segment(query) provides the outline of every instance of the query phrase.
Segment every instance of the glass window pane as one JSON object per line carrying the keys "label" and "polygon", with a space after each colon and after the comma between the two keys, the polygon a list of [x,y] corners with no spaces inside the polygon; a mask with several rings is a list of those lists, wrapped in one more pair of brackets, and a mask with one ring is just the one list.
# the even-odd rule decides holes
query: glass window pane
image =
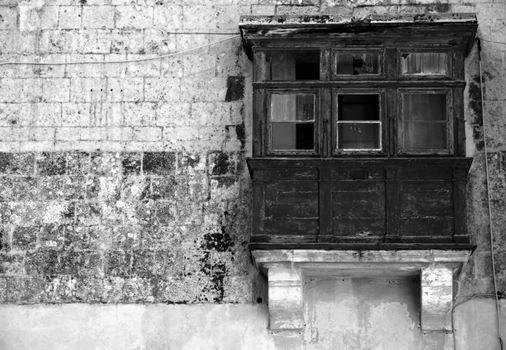
{"label": "glass window pane", "polygon": [[420,52],[418,53],[406,53],[401,55],[401,70],[402,74],[418,75],[446,75],[447,71],[447,53],[427,52]]}
{"label": "glass window pane", "polygon": [[432,123],[410,122],[406,122],[404,126],[405,131],[404,140],[404,148],[410,150],[423,150],[434,149],[439,150],[447,148],[447,130],[446,123]]}
{"label": "glass window pane", "polygon": [[446,94],[404,94],[404,119],[407,120],[430,121],[446,121]]}
{"label": "glass window pane", "polygon": [[304,123],[276,122],[272,124],[272,148],[275,150],[311,150],[314,146],[314,123]]}
{"label": "glass window pane", "polygon": [[372,149],[380,149],[380,122],[375,123],[338,123],[338,149],[355,149],[359,150]]}
{"label": "glass window pane", "polygon": [[280,80],[284,81],[289,80],[320,80],[320,51],[314,51],[284,52],[273,52],[267,54],[267,60],[269,68],[268,75],[268,80]]}
{"label": "glass window pane", "polygon": [[379,94],[354,94],[344,95],[338,95],[338,120],[350,121],[367,120],[379,120]]}
{"label": "glass window pane", "polygon": [[446,94],[436,94],[411,93],[402,95],[402,121],[401,119],[403,133],[402,138],[402,145],[403,149],[409,151],[438,150],[445,150],[448,146],[447,134],[448,130],[447,109]]}
{"label": "glass window pane", "polygon": [[359,53],[345,52],[341,52],[336,54],[336,74],[343,75],[352,75],[375,74],[380,74],[379,54],[375,53]]}
{"label": "glass window pane", "polygon": [[309,121],[314,120],[315,106],[315,95],[305,94],[271,94],[271,121],[275,122],[302,121]]}

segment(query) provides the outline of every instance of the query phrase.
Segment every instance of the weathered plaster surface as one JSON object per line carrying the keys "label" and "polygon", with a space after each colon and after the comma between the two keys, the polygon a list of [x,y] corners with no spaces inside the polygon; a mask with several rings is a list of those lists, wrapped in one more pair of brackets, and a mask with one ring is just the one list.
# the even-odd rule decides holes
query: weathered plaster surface
{"label": "weathered plaster surface", "polygon": [[154,350],[158,349],[173,350],[231,350],[235,349],[254,350],[275,350],[273,338],[266,330],[267,323],[266,308],[260,305],[196,305],[192,306],[155,304],[150,306],[134,305],[99,305],[69,304],[64,306],[16,306],[8,305],[0,307],[0,349],[5,350],[27,350],[31,349],[46,350],[66,349],[81,350]]}
{"label": "weathered plaster surface", "polygon": [[[478,18],[482,66],[481,84],[476,45],[466,62],[465,113],[469,156],[474,158],[468,189],[468,226],[477,247],[459,279],[457,303],[474,296],[493,297],[485,160],[489,160],[494,255],[500,292],[506,289],[505,199],[506,195],[506,121],[504,117],[506,82],[506,5],[503,1],[275,0],[247,1],[169,0],[151,1],[87,0],[24,1],[10,0],[0,1],[0,61],[76,62],[93,60],[97,64],[40,66],[20,65],[0,66],[0,303],[42,305],[38,306],[2,306],[0,340],[22,350],[22,341],[38,343],[53,349],[66,348],[66,328],[53,333],[57,327],[73,327],[77,338],[100,349],[97,339],[112,345],[113,333],[130,340],[133,349],[161,348],[138,335],[139,317],[148,310],[165,315],[167,309],[184,316],[194,306],[188,306],[84,305],[88,303],[250,303],[267,297],[259,290],[264,282],[251,267],[246,245],[249,233],[249,183],[244,160],[251,148],[251,67],[238,37],[189,53],[160,60],[107,65],[103,61],[146,58],[206,45],[237,33],[239,15],[283,15],[326,14],[342,18],[366,18],[370,15],[425,16],[456,12],[475,12]],[[471,302],[456,307],[456,348],[493,350],[494,317],[488,300],[482,308]],[[253,332],[262,343],[268,315],[263,308],[249,329],[235,313],[240,332]],[[122,330],[123,323],[99,319],[111,309],[130,323],[131,336]],[[169,344],[165,334],[146,317],[144,325],[151,324],[161,344]],[[177,322],[201,325],[201,313]],[[79,306],[43,306],[47,303],[84,303]],[[289,340],[276,346],[290,348]],[[43,324],[48,324],[49,332],[40,331]],[[120,310],[135,310],[133,316]],[[215,331],[222,319],[217,316]]]}
{"label": "weathered plaster surface", "polygon": [[419,322],[419,291],[416,279],[382,278],[356,278],[308,277],[304,283],[304,311],[308,325],[305,330],[304,341],[307,349],[355,349],[359,350],[374,349],[423,349],[423,340]]}
{"label": "weathered plaster surface", "polygon": [[[0,349],[5,350],[57,349],[116,350],[196,349],[245,350],[295,349],[286,339],[280,343],[267,330],[267,308],[263,305],[126,305],[122,304],[106,305],[67,304],[63,305],[0,305]],[[452,349],[453,338],[456,350],[499,350],[495,328],[495,308],[493,303],[486,299],[473,299],[456,306],[454,312],[455,334],[435,334],[422,336],[418,328],[417,292],[416,283],[408,279],[341,279],[335,280],[318,278],[305,281],[305,294],[313,296],[304,308],[311,323],[304,335],[306,349],[336,349],[326,346],[332,337],[347,344],[357,344],[360,339],[364,345],[342,347],[342,349],[387,350]],[[503,315],[503,337],[506,333],[506,319]],[[501,302],[504,310],[506,303]]]}

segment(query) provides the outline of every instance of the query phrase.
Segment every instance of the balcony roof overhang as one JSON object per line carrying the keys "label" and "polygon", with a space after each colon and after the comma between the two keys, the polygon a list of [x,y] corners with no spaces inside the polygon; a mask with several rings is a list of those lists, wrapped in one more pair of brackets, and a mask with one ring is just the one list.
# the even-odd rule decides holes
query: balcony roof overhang
{"label": "balcony roof overhang", "polygon": [[332,15],[278,16],[241,16],[239,26],[245,50],[250,57],[256,47],[266,46],[270,43],[291,40],[300,41],[309,39],[308,46],[320,40],[326,40],[345,41],[350,44],[367,44],[367,40],[380,40],[384,43],[395,43],[403,39],[407,42],[429,40],[437,44],[464,47],[467,53],[470,49],[474,39],[477,27],[477,20],[475,14],[463,13],[454,13],[452,14],[420,14],[407,16],[383,15],[372,15],[362,18],[336,16]]}

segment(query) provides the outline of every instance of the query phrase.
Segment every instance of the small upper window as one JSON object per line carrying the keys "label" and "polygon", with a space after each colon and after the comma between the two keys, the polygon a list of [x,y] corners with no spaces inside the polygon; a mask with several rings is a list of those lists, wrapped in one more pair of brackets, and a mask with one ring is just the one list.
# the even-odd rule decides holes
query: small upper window
{"label": "small upper window", "polygon": [[382,73],[381,61],[382,61],[380,52],[375,50],[335,50],[333,57],[334,74],[336,77],[343,76],[355,76],[374,75],[378,75]]}
{"label": "small upper window", "polygon": [[305,51],[277,51],[267,53],[266,58],[268,67],[267,80],[282,81],[307,80],[320,80],[320,51],[307,50]]}
{"label": "small upper window", "polygon": [[414,52],[412,53],[405,53],[401,54],[401,73],[404,75],[433,75],[437,76],[439,75],[443,76],[447,75],[448,63],[447,54],[443,52]]}

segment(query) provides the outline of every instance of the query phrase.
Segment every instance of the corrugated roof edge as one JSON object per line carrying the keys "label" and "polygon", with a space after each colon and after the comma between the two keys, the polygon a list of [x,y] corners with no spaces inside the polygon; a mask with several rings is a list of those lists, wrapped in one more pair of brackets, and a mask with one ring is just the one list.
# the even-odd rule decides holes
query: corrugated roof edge
{"label": "corrugated roof edge", "polygon": [[249,15],[241,16],[239,22],[239,28],[266,26],[308,26],[326,25],[381,24],[393,24],[426,23],[477,23],[476,15],[473,13],[445,13],[443,14],[426,14],[404,15],[370,15],[362,18],[352,17],[346,17],[334,15],[304,15],[300,16],[292,15],[268,16],[259,15],[255,16]]}

